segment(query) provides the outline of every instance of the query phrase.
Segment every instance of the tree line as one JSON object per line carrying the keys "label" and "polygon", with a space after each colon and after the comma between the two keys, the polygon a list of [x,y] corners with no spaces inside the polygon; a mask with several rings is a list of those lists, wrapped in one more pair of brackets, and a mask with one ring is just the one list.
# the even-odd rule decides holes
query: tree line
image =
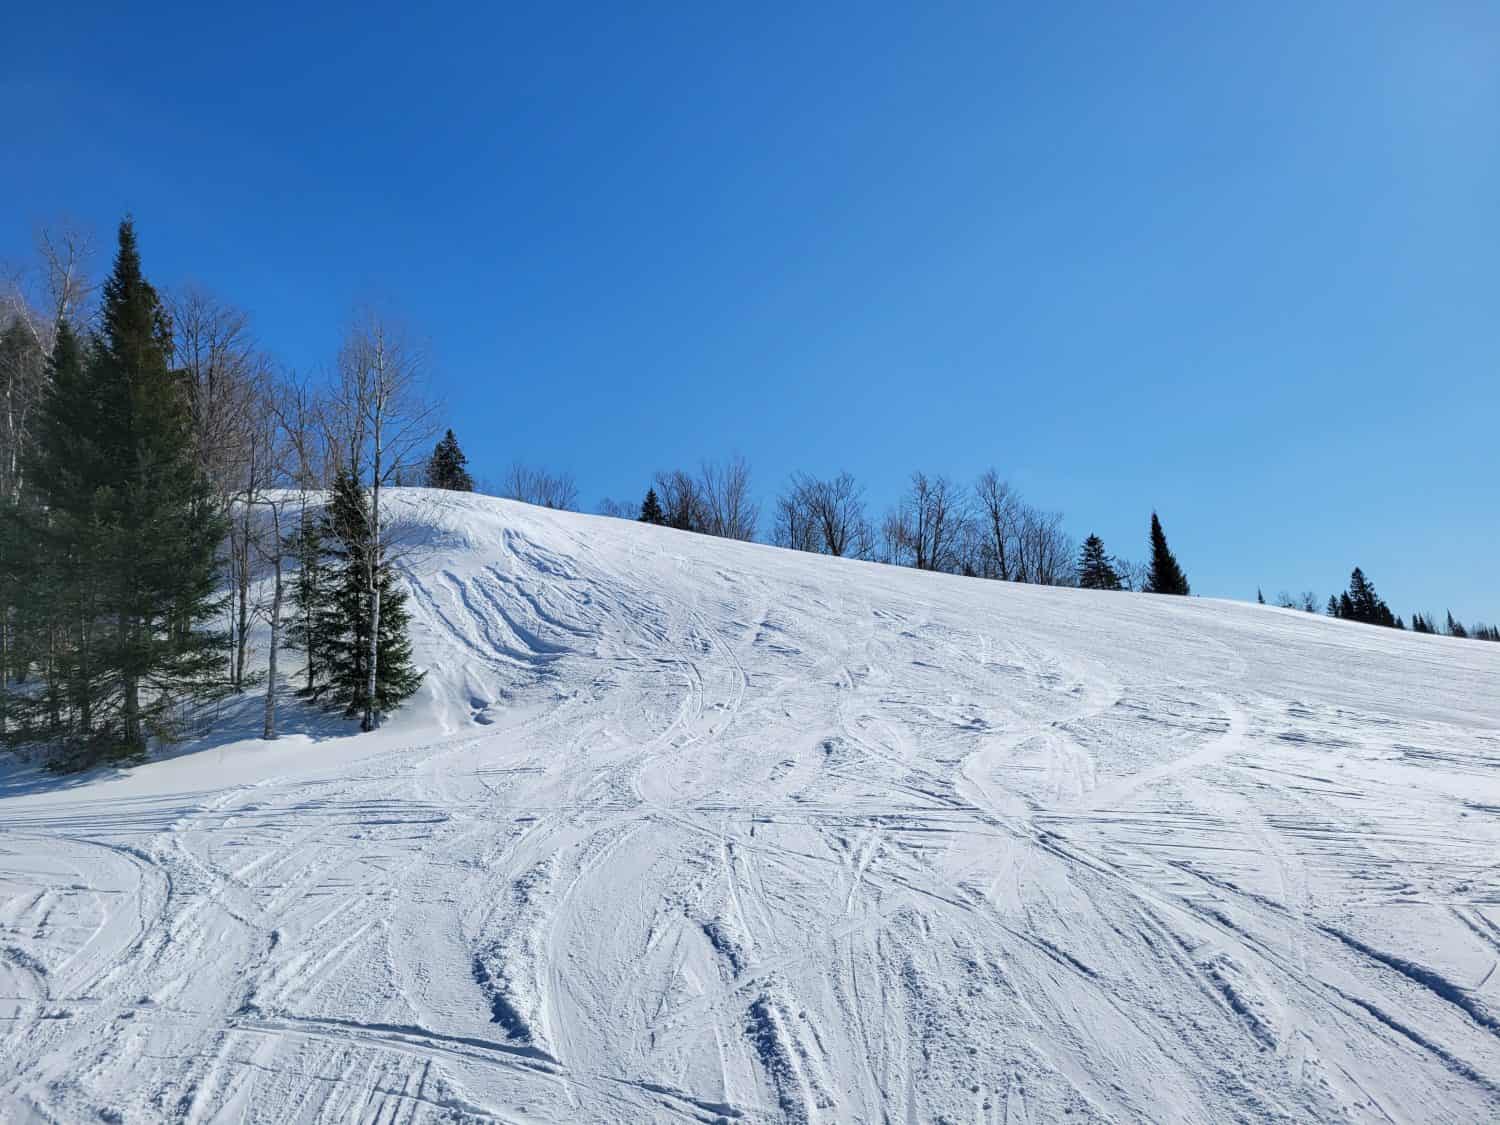
{"label": "tree line", "polygon": [[[1167,544],[1158,516],[1152,513],[1147,562],[1138,563],[1108,555],[1099,536],[1091,534],[1081,547],[1064,531],[1062,514],[1035,508],[992,468],[966,487],[948,477],[916,470],[896,503],[878,518],[869,513],[863,486],[847,471],[827,478],[795,473],[773,502],[768,542],[783,548],[982,578],[1043,585],[1188,594],[1190,585]],[[759,507],[751,498],[749,466],[742,457],[719,463],[705,463],[696,474],[682,469],[656,473],[640,505],[606,499],[599,508],[602,514],[726,538],[753,540],[759,532]]]}
{"label": "tree line", "polygon": [[[394,318],[366,310],[351,320],[328,376],[314,382],[277,369],[260,347],[245,313],[196,286],[162,294],[146,279],[132,221],[119,226],[110,276],[97,290],[90,281],[90,240],[73,230],[43,232],[31,284],[0,287],[0,730],[9,746],[42,743],[65,750],[58,761],[74,764],[140,754],[150,740],[178,738],[213,705],[264,683],[263,735],[276,738],[280,700],[293,681],[280,667],[285,650],[300,653],[297,695],[374,727],[421,683],[411,658],[405,597],[394,575],[405,546],[381,501],[388,487],[415,484],[456,491],[484,491],[557,509],[577,509],[579,490],[572,476],[515,463],[497,484],[477,482],[451,428],[434,443],[436,410],[424,394],[423,352]],[[750,465],[739,457],[655,473],[641,503],[604,501],[602,513],[739,541],[763,537],[783,548],[1002,581],[1188,595],[1188,582],[1153,511],[1143,562],[1112,556],[1095,533],[1076,543],[1060,514],[1030,504],[993,469],[969,483],[917,470],[893,505],[877,513],[854,475],[793,474],[764,514],[753,496]],[[1346,590],[1327,599],[1331,617],[1406,629],[1356,567]],[[1450,612],[1441,627],[1430,614],[1413,614],[1411,630],[1500,641],[1500,628],[1458,622]],[[1316,613],[1316,596],[1280,594],[1276,604]],[[251,660],[258,629],[267,667]]]}
{"label": "tree line", "polygon": [[[1357,565],[1352,571],[1348,585],[1344,591],[1329,596],[1326,605],[1326,614],[1334,618],[1401,630],[1407,629],[1408,625],[1376,592],[1374,584]],[[1479,622],[1466,626],[1448,611],[1445,624],[1439,625],[1432,614],[1413,613],[1409,629],[1416,633],[1445,635],[1461,639],[1500,641],[1500,628]],[[1275,599],[1277,607],[1315,613],[1320,611],[1317,596],[1311,592],[1304,592],[1298,598],[1283,590]],[[1256,599],[1259,604],[1267,604],[1263,591],[1258,589]]]}
{"label": "tree line", "polygon": [[[863,486],[847,471],[827,478],[795,473],[772,504],[769,542],[788,549],[1019,583],[1188,595],[1191,585],[1169,546],[1158,513],[1152,512],[1144,563],[1109,555],[1100,536],[1091,532],[1080,546],[1063,530],[1063,514],[1037,509],[991,468],[966,488],[945,476],[915,471],[897,502],[878,520],[868,512]],[[705,463],[696,474],[682,469],[656,473],[640,505],[606,499],[600,506],[600,514],[746,541],[757,538],[759,508],[750,498],[750,468],[742,457],[721,464]],[[1404,619],[1392,612],[1360,568],[1355,567],[1346,590],[1328,598],[1329,617],[1406,630]],[[1460,623],[1450,612],[1441,628],[1430,614],[1413,614],[1411,631],[1500,641],[1500,627]],[[1319,613],[1318,595],[1308,590],[1296,596],[1284,591],[1275,598],[1279,607]],[[1264,593],[1257,589],[1256,601],[1266,605]]]}
{"label": "tree line", "polygon": [[[89,282],[89,241],[75,232],[43,235],[34,284],[7,287],[0,324],[0,738],[9,746],[45,745],[61,769],[141,756],[150,742],[179,739],[229,698],[264,683],[262,735],[276,738],[280,698],[292,682],[280,666],[286,649],[302,653],[301,695],[373,728],[421,683],[411,658],[404,594],[394,579],[402,538],[382,507],[383,490],[403,479],[454,487],[473,486],[451,430],[428,454],[435,410],[422,394],[422,353],[390,318],[367,312],[351,320],[329,377],[317,385],[276,369],[257,345],[247,315],[196,287],[163,294],[146,278],[133,222],[120,224],[110,274],[96,291]],[[251,669],[252,635],[259,629],[267,667]]]}

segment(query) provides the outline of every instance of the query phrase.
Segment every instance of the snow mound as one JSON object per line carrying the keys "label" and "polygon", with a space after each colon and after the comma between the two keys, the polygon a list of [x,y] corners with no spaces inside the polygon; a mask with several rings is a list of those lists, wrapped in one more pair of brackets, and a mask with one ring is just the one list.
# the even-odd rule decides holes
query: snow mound
{"label": "snow mound", "polygon": [[1487,1120],[1500,1108],[1500,646],[1396,633],[1283,610],[1224,602],[1020,587],[809,556],[466,495],[400,489],[393,494],[424,688],[380,733],[362,738],[310,721],[276,745],[218,740],[125,773],[64,783],[15,769],[0,778],[0,1119],[153,1121],[1170,1121]]}

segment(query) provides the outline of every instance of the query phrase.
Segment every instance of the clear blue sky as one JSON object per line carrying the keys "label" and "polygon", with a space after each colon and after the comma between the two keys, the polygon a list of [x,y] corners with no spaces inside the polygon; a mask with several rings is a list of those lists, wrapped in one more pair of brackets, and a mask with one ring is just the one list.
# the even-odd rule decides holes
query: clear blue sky
{"label": "clear blue sky", "polygon": [[1116,553],[1142,556],[1153,505],[1198,593],[1242,597],[1311,588],[1324,598],[1360,563],[1394,607],[1500,619],[1500,5],[1486,2],[1008,5],[399,5],[379,0],[335,13],[321,5],[27,4],[8,14],[0,193],[0,257],[24,254],[34,222],[66,214],[108,233],[125,210],[136,215],[148,274],[167,286],[193,278],[252,311],[259,333],[281,362],[309,371],[327,363],[355,301],[376,298],[400,309],[432,344],[435,384],[478,475],[496,477],[513,457],[575,472],[589,508],[602,496],[639,497],[652,471],[738,450],[751,459],[764,500],[792,470],[855,472],[881,510],[916,466],[966,479],[991,464]]}

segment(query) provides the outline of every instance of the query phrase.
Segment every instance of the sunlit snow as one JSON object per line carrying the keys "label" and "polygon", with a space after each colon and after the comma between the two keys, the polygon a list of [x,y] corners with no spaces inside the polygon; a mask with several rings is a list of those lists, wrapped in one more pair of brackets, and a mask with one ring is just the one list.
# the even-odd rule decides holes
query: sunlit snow
{"label": "sunlit snow", "polygon": [[402,521],[422,692],[375,736],[288,705],[282,742],[250,741],[259,704],[229,710],[216,733],[165,760],[116,774],[57,779],[14,764],[0,775],[0,1120],[865,1122],[1486,1121],[1500,1113],[1500,645],[1418,636],[1234,602],[1014,586],[804,555],[469,496],[405,489],[387,501]]}

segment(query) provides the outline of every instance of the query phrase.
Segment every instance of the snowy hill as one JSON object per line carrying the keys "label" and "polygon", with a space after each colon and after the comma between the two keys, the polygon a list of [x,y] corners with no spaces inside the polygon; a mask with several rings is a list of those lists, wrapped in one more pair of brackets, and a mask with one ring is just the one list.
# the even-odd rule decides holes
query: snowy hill
{"label": "snowy hill", "polygon": [[1500,646],[1385,631],[1262,606],[997,584],[809,556],[481,498],[412,490],[392,495],[417,541],[408,558],[417,657],[430,671],[422,693],[378,735],[219,743],[123,774],[64,784],[17,770],[0,777],[0,1121],[953,1121],[1484,1121],[1500,1110]]}

